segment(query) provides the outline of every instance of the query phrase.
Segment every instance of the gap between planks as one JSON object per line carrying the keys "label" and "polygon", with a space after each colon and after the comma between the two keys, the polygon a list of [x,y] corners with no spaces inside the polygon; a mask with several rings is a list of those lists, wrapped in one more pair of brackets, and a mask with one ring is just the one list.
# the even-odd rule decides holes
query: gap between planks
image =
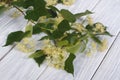
{"label": "gap between planks", "polygon": [[115,43],[117,39],[120,34],[120,30],[116,37],[114,41],[113,42],[105,55],[100,63],[98,67],[95,71],[93,75],[90,80],[92,80],[97,72],[98,72],[99,68],[101,67],[103,62],[104,62],[105,59],[112,47]]}
{"label": "gap between planks", "polygon": [[[92,10],[99,4],[97,3],[96,5]],[[100,0],[100,1],[101,1],[102,0]]]}

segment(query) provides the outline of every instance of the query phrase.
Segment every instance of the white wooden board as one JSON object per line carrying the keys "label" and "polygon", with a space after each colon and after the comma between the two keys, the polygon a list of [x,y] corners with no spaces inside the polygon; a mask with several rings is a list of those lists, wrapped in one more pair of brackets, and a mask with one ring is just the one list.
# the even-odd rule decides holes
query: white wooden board
{"label": "white wooden board", "polygon": [[[25,54],[14,49],[5,57],[1,60],[0,65],[0,80],[90,80],[100,64],[110,47],[114,41],[116,37],[116,36],[120,30],[120,24],[118,24],[120,20],[120,4],[119,6],[120,2],[119,0],[98,0],[85,0],[87,1],[81,0],[77,0],[77,1],[74,6],[73,4],[70,8],[66,7],[63,8],[67,8],[74,13],[81,12],[85,11],[87,9],[92,10],[96,13],[94,14],[93,14],[95,21],[99,21],[103,23],[108,26],[109,31],[115,36],[111,38],[109,37],[105,37],[108,39],[109,43],[108,48],[106,51],[102,53],[98,53],[94,54],[90,57],[88,57],[83,54],[79,54],[74,62],[75,70],[75,75],[73,79],[73,76],[70,74],[66,73],[66,72],[61,70],[57,70],[53,68],[49,67],[47,69],[46,68],[46,65],[43,64],[40,68],[37,65],[32,59],[27,58]],[[0,48],[0,54],[2,51],[2,56],[0,56],[1,58],[6,52],[4,51],[9,51],[10,49],[11,48],[6,49]],[[98,73],[100,72],[97,72],[98,76],[93,78],[95,80],[99,80],[98,78],[102,75]],[[5,35],[9,34],[7,32],[5,29],[6,32],[4,32],[0,35]],[[8,31],[15,31],[10,28],[8,28]],[[4,42],[5,38],[2,37],[1,38]],[[46,70],[43,74],[42,73],[45,69],[46,69]],[[61,4],[59,7],[61,6],[61,8],[62,8]],[[1,44],[3,44],[2,41]],[[15,30],[17,30],[16,28]],[[114,76],[116,76],[115,74]]]}
{"label": "white wooden board", "polygon": [[98,79],[105,80],[120,80],[120,34],[119,34],[116,40],[110,50],[109,50],[108,54],[101,65],[100,66],[93,78],[93,80],[100,80]]}

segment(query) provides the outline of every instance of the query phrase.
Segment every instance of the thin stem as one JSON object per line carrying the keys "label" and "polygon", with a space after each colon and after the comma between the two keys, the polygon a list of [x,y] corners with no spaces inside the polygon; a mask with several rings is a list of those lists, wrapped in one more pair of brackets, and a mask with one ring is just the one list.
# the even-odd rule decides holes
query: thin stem
{"label": "thin stem", "polygon": [[21,9],[14,5],[13,7],[20,11],[25,17],[25,14]]}
{"label": "thin stem", "polygon": [[40,80],[38,79],[44,74],[48,67],[48,65],[47,65],[40,75],[38,77],[36,80]]}
{"label": "thin stem", "polygon": [[[25,14],[21,9],[14,5],[13,7],[17,9],[19,11],[25,16],[27,16]],[[33,22],[31,23],[36,24],[34,21],[30,20],[27,21],[30,22],[28,21]]]}

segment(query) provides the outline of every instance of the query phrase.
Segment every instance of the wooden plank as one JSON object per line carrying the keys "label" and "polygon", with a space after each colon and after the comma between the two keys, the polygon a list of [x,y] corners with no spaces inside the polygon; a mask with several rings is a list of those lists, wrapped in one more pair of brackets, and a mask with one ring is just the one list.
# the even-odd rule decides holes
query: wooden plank
{"label": "wooden plank", "polygon": [[16,18],[14,18],[10,17],[15,10],[16,9],[13,9],[9,10],[6,12],[0,15],[0,33],[1,31],[0,36],[0,60],[1,60],[3,56],[9,52],[12,48],[14,46],[1,47],[4,45],[8,34],[12,32],[20,30],[25,26],[26,22],[27,21],[23,19],[23,16]]}
{"label": "wooden plank", "polygon": [[[34,80],[38,79],[41,74],[39,74],[43,72],[42,71],[46,68],[44,64],[39,68],[34,61],[25,57],[25,54],[14,49],[14,50],[11,51],[5,58],[1,60],[0,65],[0,79],[5,80],[17,80],[15,79],[20,80]],[[74,12],[75,9],[75,12],[80,11],[82,12],[83,10],[90,9],[90,10],[93,9],[96,4],[99,0],[89,0],[85,1],[81,0],[77,0],[77,2],[76,3],[68,9]],[[72,76],[61,70],[54,70],[56,74],[57,73],[59,72],[60,74],[59,76],[61,77],[57,78],[57,80],[60,80],[64,78],[66,76],[65,80],[66,79],[70,79],[71,78],[72,80]],[[75,5],[77,4],[78,4],[82,7],[81,9],[78,5]],[[58,77],[57,74],[56,76],[53,80],[56,80],[55,78]],[[79,8],[79,10],[77,10],[78,8],[78,6]],[[53,71],[53,67],[52,70],[50,71]],[[51,73],[51,75],[52,75],[54,74]],[[49,74],[48,78],[50,76],[50,75]],[[60,72],[62,71],[63,73]],[[45,80],[45,79],[41,79],[44,80]],[[47,70],[49,70],[48,68]],[[45,77],[46,78],[47,76]],[[51,76],[52,77],[54,76]]]}
{"label": "wooden plank", "polygon": [[116,40],[108,53],[108,54],[101,65],[92,79],[93,80],[100,80],[98,79],[105,80],[120,80],[120,34],[119,34]]}
{"label": "wooden plank", "polygon": [[[107,24],[108,30],[115,36],[111,38],[112,37],[106,37],[108,40],[108,44],[109,42],[108,48],[105,52],[101,53],[97,53],[93,55],[90,57],[86,57],[81,54],[82,55],[78,56],[75,62],[75,68],[76,70],[75,75],[77,71],[79,73],[76,76],[75,80],[90,80],[97,68],[100,64],[102,60],[106,54],[110,47],[114,41],[116,37],[116,36],[120,30],[120,23],[119,25],[120,17],[120,11],[119,13],[120,7],[120,1],[116,0],[112,1],[114,0],[108,0],[110,1],[104,0],[102,0],[100,4],[96,7],[94,11],[96,13],[92,16],[94,16],[95,21],[99,21],[105,24],[106,26]],[[100,79],[102,80],[101,77]]]}

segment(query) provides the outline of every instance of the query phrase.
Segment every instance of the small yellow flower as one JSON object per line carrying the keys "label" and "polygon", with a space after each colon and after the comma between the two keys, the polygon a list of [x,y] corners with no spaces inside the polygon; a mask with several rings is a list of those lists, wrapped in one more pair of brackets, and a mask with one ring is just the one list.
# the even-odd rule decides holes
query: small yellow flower
{"label": "small yellow flower", "polygon": [[91,16],[87,16],[88,24],[92,26],[93,24],[93,20]]}
{"label": "small yellow flower", "polygon": [[68,5],[72,5],[75,1],[76,0],[62,0],[63,2],[63,4]]}
{"label": "small yellow flower", "polygon": [[47,59],[48,65],[49,65],[54,67],[58,69],[63,69],[64,67],[65,60],[66,60],[69,54],[70,53],[66,53],[68,52],[64,49],[59,48],[61,47],[55,47],[54,45],[48,44],[50,45],[46,45],[43,49],[43,50],[47,56],[46,61]]}
{"label": "small yellow flower", "polygon": [[38,23],[42,23],[46,22],[47,18],[46,16],[43,16],[38,19]]}
{"label": "small yellow flower", "polygon": [[0,2],[0,6],[1,6],[5,5],[5,2]]}
{"label": "small yellow flower", "polygon": [[93,51],[95,52],[97,47],[97,44],[94,42],[92,42],[91,45]]}
{"label": "small yellow flower", "polygon": [[96,22],[95,27],[93,30],[97,32],[104,33],[105,32],[105,28],[101,23],[97,23]]}
{"label": "small yellow flower", "polygon": [[101,52],[106,50],[107,49],[107,45],[108,43],[106,39],[105,38],[102,42],[101,46],[100,44],[98,50],[101,51]]}
{"label": "small yellow flower", "polygon": [[52,5],[53,5],[57,4],[58,0],[45,0],[47,4],[47,6]]}
{"label": "small yellow flower", "polygon": [[88,52],[87,50],[86,56],[90,57],[92,54],[91,50],[89,50]]}
{"label": "small yellow flower", "polygon": [[50,44],[50,40],[48,39],[46,39],[42,42],[46,45]]}
{"label": "small yellow flower", "polygon": [[29,38],[24,38],[22,41],[17,44],[16,48],[21,51],[27,53],[36,51],[35,50],[35,41]]}
{"label": "small yellow flower", "polygon": [[9,5],[4,2],[0,2],[0,6],[2,6],[9,7],[7,6]]}
{"label": "small yellow flower", "polygon": [[55,22],[57,26],[63,19],[64,19],[61,14],[58,14],[58,17],[55,18]]}
{"label": "small yellow flower", "polygon": [[75,29],[76,29],[80,32],[86,31],[85,30],[85,29],[83,25],[79,23],[74,23],[72,27]]}

